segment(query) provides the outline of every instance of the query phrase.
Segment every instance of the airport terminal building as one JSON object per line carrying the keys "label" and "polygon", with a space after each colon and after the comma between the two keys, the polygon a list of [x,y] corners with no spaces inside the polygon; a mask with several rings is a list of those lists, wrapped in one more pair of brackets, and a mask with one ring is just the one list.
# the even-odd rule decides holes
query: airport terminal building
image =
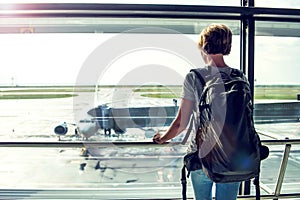
{"label": "airport terminal building", "polygon": [[[262,161],[260,176],[260,199],[300,199],[300,68],[300,2],[293,0],[191,0],[187,1],[175,0],[148,1],[142,0],[91,0],[87,1],[71,0],[58,1],[2,0],[0,4],[0,111],[0,152],[2,163],[0,167],[0,199],[151,199],[155,200],[182,199],[182,176],[183,159],[187,149],[187,141],[192,137],[184,137],[194,129],[190,128],[164,145],[154,144],[152,138],[155,133],[164,133],[173,122],[181,102],[183,81],[191,69],[205,67],[197,44],[201,30],[214,22],[225,24],[232,30],[232,45],[230,54],[224,58],[229,67],[242,70],[249,80],[254,110],[254,124],[263,144],[269,147],[270,152],[268,158]],[[255,199],[256,191],[252,180],[242,182],[237,199]],[[191,181],[187,179],[187,199],[194,199]]]}

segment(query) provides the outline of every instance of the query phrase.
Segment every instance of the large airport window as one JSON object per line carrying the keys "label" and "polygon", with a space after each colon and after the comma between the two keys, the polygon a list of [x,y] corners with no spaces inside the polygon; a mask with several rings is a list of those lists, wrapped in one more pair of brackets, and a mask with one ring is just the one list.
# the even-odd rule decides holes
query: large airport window
{"label": "large airport window", "polygon": [[[104,146],[95,146],[87,144],[82,148],[53,148],[45,146],[26,148],[2,148],[1,153],[6,164],[0,168],[3,177],[16,175],[16,178],[3,178],[1,184],[4,188],[65,189],[77,188],[100,191],[100,199],[108,195],[114,199],[121,198],[144,198],[150,194],[152,198],[175,198],[180,196],[181,188],[180,181],[180,172],[182,165],[182,158],[186,151],[186,146],[173,144],[157,147],[145,145],[134,146],[135,142],[151,142],[153,134],[157,131],[165,131],[176,114],[180,102],[181,86],[186,73],[192,68],[204,66],[196,43],[201,29],[214,22],[226,23],[234,32],[232,52],[226,59],[231,66],[239,68],[240,59],[239,48],[239,21],[227,20],[214,20],[130,19],[62,18],[20,19],[9,18],[3,20],[0,38],[1,44],[0,52],[3,58],[0,62],[0,66],[5,66],[1,74],[1,106],[2,141],[23,142],[60,142],[64,144],[70,142],[103,142]],[[11,32],[4,28],[8,24],[13,24]],[[182,141],[181,136],[171,142]],[[115,142],[126,143],[122,145],[114,145]],[[187,191],[192,197],[192,188]],[[140,193],[132,192],[138,189]]]}
{"label": "large airport window", "polygon": [[[254,111],[255,127],[260,133],[264,133],[263,139],[298,139],[300,134],[299,113],[300,106],[299,102],[300,84],[298,63],[300,62],[299,57],[300,50],[299,47],[300,42],[299,27],[299,23],[277,22],[267,22],[257,21],[255,33],[255,63],[254,67],[255,71],[254,84]],[[268,171],[267,164],[272,162],[274,166],[278,165],[280,161],[281,155],[274,152],[284,152],[282,147],[272,146],[272,151],[271,156],[267,163],[263,163],[261,180],[273,190],[276,188],[276,180]],[[299,174],[295,171],[297,166],[293,164],[295,160],[290,159],[287,168],[286,176],[282,191],[288,193],[291,189],[291,185],[295,183],[298,184],[298,179],[293,179],[294,174]],[[291,157],[297,157],[297,145],[293,145],[294,151],[291,151]]]}
{"label": "large airport window", "polygon": [[[255,126],[265,144],[270,147],[270,156],[261,164],[261,194],[274,199],[282,192],[298,197],[299,176],[299,109],[300,92],[298,72],[300,36],[297,9],[271,9],[275,7],[290,8],[300,8],[296,1],[255,1],[255,6],[270,8],[242,7],[239,0],[221,1],[170,1],[164,0],[147,2],[139,0],[124,1],[114,0],[101,1],[95,0],[81,2],[75,0],[55,1],[6,1],[2,0],[0,10],[0,64],[1,68],[0,81],[0,137],[1,149],[0,154],[2,163],[0,167],[0,199],[27,198],[76,199],[181,199],[181,177],[182,159],[186,152],[187,145],[180,143],[186,139],[183,133],[164,145],[152,144],[152,137],[157,132],[163,133],[169,126],[176,114],[180,104],[183,80],[191,68],[200,67],[204,65],[196,44],[201,30],[211,23],[223,23],[229,26],[233,33],[232,51],[224,60],[230,67],[244,69],[254,87],[254,114]],[[243,194],[255,195],[253,183],[249,189],[245,183],[241,189]],[[188,198],[194,197],[191,183],[188,178]],[[252,36],[254,36],[254,49],[252,49]],[[281,167],[279,171],[274,166]]]}

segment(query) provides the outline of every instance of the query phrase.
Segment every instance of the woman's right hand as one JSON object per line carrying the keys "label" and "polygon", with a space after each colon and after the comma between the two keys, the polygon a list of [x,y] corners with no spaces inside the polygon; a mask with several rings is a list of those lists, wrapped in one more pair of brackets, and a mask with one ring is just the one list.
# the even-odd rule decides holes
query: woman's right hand
{"label": "woman's right hand", "polygon": [[160,133],[156,133],[153,137],[153,142],[160,144],[164,143],[161,138],[161,134]]}

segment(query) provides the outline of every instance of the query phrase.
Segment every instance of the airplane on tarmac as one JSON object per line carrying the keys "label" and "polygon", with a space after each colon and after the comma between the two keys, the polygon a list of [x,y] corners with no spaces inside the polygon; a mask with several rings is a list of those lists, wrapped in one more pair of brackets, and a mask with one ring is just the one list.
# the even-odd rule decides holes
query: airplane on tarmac
{"label": "airplane on tarmac", "polygon": [[[144,130],[145,132],[154,127],[166,127],[171,124],[177,113],[178,109],[177,100],[173,98],[174,106],[160,106],[117,108],[110,107],[105,104],[91,109],[87,112],[89,118],[80,120],[78,124],[76,124],[75,134],[81,134],[87,139],[102,130],[104,131],[104,135],[110,136],[113,130],[117,135],[126,133],[126,129],[131,128],[139,128]],[[269,123],[292,122],[299,122],[300,118],[300,101],[293,101],[291,102],[286,102],[258,103],[254,104],[254,121],[257,123]],[[65,135],[68,131],[68,123],[64,123],[54,128],[54,132],[59,136]],[[152,138],[152,135],[148,136]]]}
{"label": "airplane on tarmac", "polygon": [[[74,134],[82,134],[86,139],[94,135],[100,130],[104,130],[104,135],[109,136],[112,134],[112,129],[117,135],[124,134],[128,128],[139,128],[148,131],[144,128],[165,127],[170,125],[175,117],[178,111],[177,100],[173,98],[174,106],[158,106],[140,107],[118,108],[111,108],[105,104],[91,109],[87,112],[88,118],[80,120],[75,131],[79,131]],[[55,127],[54,132],[59,136],[65,135],[68,131],[68,124],[64,122],[64,123],[59,125]]]}

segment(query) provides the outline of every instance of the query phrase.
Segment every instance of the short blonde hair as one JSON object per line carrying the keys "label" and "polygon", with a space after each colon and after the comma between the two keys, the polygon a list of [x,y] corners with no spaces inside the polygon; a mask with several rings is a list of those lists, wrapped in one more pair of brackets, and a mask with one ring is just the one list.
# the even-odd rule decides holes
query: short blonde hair
{"label": "short blonde hair", "polygon": [[231,50],[232,38],[232,33],[230,29],[226,26],[223,24],[212,24],[207,27],[201,31],[200,36],[198,43],[198,47],[203,49],[205,53],[210,54],[220,54],[227,55],[229,54]]}

